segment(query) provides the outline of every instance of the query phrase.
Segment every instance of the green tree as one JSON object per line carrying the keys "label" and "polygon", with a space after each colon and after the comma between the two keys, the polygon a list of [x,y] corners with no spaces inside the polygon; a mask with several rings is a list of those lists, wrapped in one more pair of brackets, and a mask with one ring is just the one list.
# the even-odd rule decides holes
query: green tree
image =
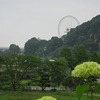
{"label": "green tree", "polygon": [[11,44],[8,51],[10,54],[19,54],[21,51],[18,45],[12,44]]}
{"label": "green tree", "polygon": [[13,90],[16,90],[19,86],[19,82],[23,79],[32,79],[32,77],[34,73],[33,74],[34,70],[38,67],[39,64],[40,66],[40,62],[41,62],[39,58],[27,55],[12,55],[14,56],[10,56],[6,57],[5,61],[4,65],[5,64],[4,68],[5,66],[5,73],[8,77],[8,79],[10,83]]}
{"label": "green tree", "polygon": [[54,60],[56,61],[51,61],[49,62],[50,70],[50,77],[51,85],[55,87],[56,86],[57,86],[61,85],[63,80],[66,75],[66,73],[68,70],[68,66],[67,62],[65,58],[58,58],[56,59]]}
{"label": "green tree", "polygon": [[46,62],[43,62],[39,68],[38,66],[37,73],[34,75],[37,75],[37,77],[34,77],[38,79],[36,81],[38,86],[39,85],[42,89],[42,91],[44,91],[46,87],[50,86],[50,79],[49,81],[50,73],[50,69],[48,65],[47,66]]}
{"label": "green tree", "polygon": [[35,55],[35,54],[39,47],[39,43],[40,41],[34,37],[35,38],[32,38],[25,43],[24,51],[25,49],[24,53],[27,54]]}
{"label": "green tree", "polygon": [[[61,38],[56,37],[52,37],[47,43],[47,47],[46,45],[48,54],[52,53],[56,50],[63,45],[63,42]],[[52,54],[52,56],[53,56],[53,55]]]}
{"label": "green tree", "polygon": [[91,96],[91,100],[93,100],[93,87],[95,87],[95,84],[94,84],[96,80],[94,79],[98,79],[97,78],[100,74],[100,65],[96,62],[84,62],[84,63],[77,65],[73,71],[72,72],[72,76],[77,77],[83,78],[85,82],[85,85],[81,85],[77,88],[77,92],[78,98],[80,100],[81,97],[83,93],[87,91],[87,99],[88,97],[88,92],[90,89]]}
{"label": "green tree", "polygon": [[89,56],[87,51],[84,46],[80,45],[79,45],[77,46],[76,47],[74,53],[75,65],[76,67],[76,65],[89,60]]}
{"label": "green tree", "polygon": [[64,48],[61,48],[60,53],[60,57],[63,57],[67,60],[68,66],[72,71],[74,67],[74,62],[73,55],[70,49],[66,47],[62,47]]}
{"label": "green tree", "polygon": [[100,54],[97,52],[92,52],[90,55],[90,61],[92,61],[100,63]]}

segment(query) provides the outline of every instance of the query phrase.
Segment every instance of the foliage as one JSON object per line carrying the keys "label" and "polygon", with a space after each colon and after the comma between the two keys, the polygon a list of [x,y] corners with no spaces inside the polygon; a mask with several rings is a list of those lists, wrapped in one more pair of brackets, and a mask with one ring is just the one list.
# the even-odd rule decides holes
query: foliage
{"label": "foliage", "polygon": [[8,51],[9,51],[10,54],[19,54],[20,53],[20,49],[18,45],[12,44],[11,44]]}
{"label": "foliage", "polygon": [[95,90],[93,90],[97,93],[100,93],[100,83],[96,83],[94,84],[95,86]]}
{"label": "foliage", "polygon": [[41,64],[41,60],[37,57],[30,56],[26,55],[12,55],[10,56],[5,56],[4,58],[4,62],[1,67],[1,71],[3,72],[0,72],[1,76],[0,78],[1,82],[2,84],[3,82],[2,86],[6,84],[5,83],[9,81],[9,84],[6,85],[10,85],[13,90],[16,90],[19,86],[19,82],[24,79],[32,79],[33,74],[32,74],[36,69],[37,65],[39,67]]}
{"label": "foliage", "polygon": [[49,81],[50,73],[49,65],[48,67],[47,65],[44,61],[44,64],[40,65],[42,66],[38,68],[37,71],[36,75],[38,76],[35,77],[37,84],[37,85],[41,86],[43,91],[44,91],[47,86],[50,86],[50,79]]}
{"label": "foliage", "polygon": [[[56,86],[60,86],[58,85],[62,84],[63,79],[66,75],[67,68],[68,68],[66,59],[64,58],[57,58],[59,59],[55,59],[55,61],[53,61],[49,62],[50,70],[50,75],[51,85],[55,87]],[[62,77],[63,77],[63,78],[62,79]]]}
{"label": "foliage", "polygon": [[99,63],[100,65],[100,51],[98,52],[92,52],[90,55],[90,61],[94,61]]}
{"label": "foliage", "polygon": [[20,83],[22,85],[27,85],[32,83],[32,81],[30,80],[21,80]]}
{"label": "foliage", "polygon": [[44,96],[41,98],[37,100],[56,100],[56,98],[49,96]]}
{"label": "foliage", "polygon": [[74,49],[74,54],[73,52],[74,58],[74,66],[75,66],[81,63],[89,60],[89,56],[88,52],[84,46],[82,45],[77,45]]}
{"label": "foliage", "polygon": [[100,75],[100,65],[96,62],[91,62],[93,61],[89,62],[85,62],[81,64],[76,66],[74,70],[72,72],[72,76],[77,77],[89,78],[91,76],[96,76]]}
{"label": "foliage", "polygon": [[82,85],[77,86],[76,93],[76,94],[78,98],[78,100],[80,100],[83,94],[84,93],[88,92],[89,86],[86,84]]}
{"label": "foliage", "polygon": [[62,47],[60,51],[60,55],[58,56],[63,57],[67,60],[68,66],[70,69],[73,69],[74,63],[73,55],[71,51],[68,47]]}
{"label": "foliage", "polygon": [[34,37],[35,38],[32,38],[25,43],[25,48],[24,46],[25,54],[29,54],[34,55],[37,50],[39,47],[39,40]]}
{"label": "foliage", "polygon": [[73,29],[69,32],[68,33],[65,38],[64,41],[64,43],[68,46],[73,48],[73,50],[75,46],[78,45],[84,45],[89,52],[93,51],[97,51],[100,50],[100,45],[99,47],[100,39],[100,33],[99,35],[100,31],[100,15],[99,15],[95,17],[91,20],[82,24],[74,29]]}
{"label": "foliage", "polygon": [[[36,39],[38,38],[33,37],[27,41],[26,42],[24,48],[24,52],[25,54],[29,54],[31,55],[43,57],[43,56],[48,57],[54,57],[58,55],[59,54],[59,50],[64,46],[66,46],[72,50],[74,51],[76,47],[76,46],[83,45],[86,49],[88,52],[99,51],[100,49],[100,33],[99,35],[100,31],[100,15],[99,15],[95,17],[91,19],[91,20],[84,23],[75,28],[71,29],[70,32],[66,33],[68,34],[61,37],[64,37],[63,41],[62,38],[54,37],[53,37],[49,40],[48,41],[46,40]],[[9,50],[7,50],[4,52],[3,53],[7,54],[10,53],[16,54],[20,53],[20,49],[19,46],[15,45],[16,44],[11,44],[9,48]],[[46,48],[45,53],[44,50],[45,46]],[[0,50],[0,54],[2,54],[2,50],[1,52]]]}
{"label": "foliage", "polygon": [[52,37],[47,43],[47,46],[46,44],[48,54],[51,54],[49,53],[53,52],[63,45],[63,42],[61,38],[56,37]]}
{"label": "foliage", "polygon": [[91,100],[93,100],[93,89],[94,91],[93,87],[96,88],[97,88],[98,85],[95,85],[96,77],[100,75],[100,65],[96,62],[85,62],[81,64],[76,66],[74,70],[72,72],[72,76],[77,77],[84,78],[85,82],[85,85],[81,85],[77,87],[77,91],[78,99],[80,100],[81,97],[84,92],[87,92],[87,99],[88,97],[88,93],[90,90],[91,96]]}
{"label": "foliage", "polygon": [[[25,54],[28,54],[40,56],[42,57],[48,55],[48,56],[57,49],[61,46],[62,46],[62,39],[60,39],[57,37],[52,37],[51,40],[45,41],[47,40],[39,40],[34,37],[35,38],[32,38],[25,43],[25,48],[24,46],[25,52]],[[44,52],[44,48],[46,48],[45,50]]]}

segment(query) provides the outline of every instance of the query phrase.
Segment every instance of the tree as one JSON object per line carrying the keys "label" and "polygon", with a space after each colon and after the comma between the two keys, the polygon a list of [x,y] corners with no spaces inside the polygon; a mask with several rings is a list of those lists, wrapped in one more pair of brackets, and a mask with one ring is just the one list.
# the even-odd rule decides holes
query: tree
{"label": "tree", "polygon": [[38,73],[34,74],[38,76],[34,78],[37,78],[36,82],[37,82],[39,86],[41,86],[43,92],[47,86],[50,86],[50,79],[49,81],[50,73],[50,69],[48,65],[47,66],[46,62],[43,62],[39,68],[38,66],[37,72]]}
{"label": "tree", "polygon": [[55,50],[56,50],[60,47],[61,47],[63,43],[61,38],[56,37],[52,37],[51,39],[47,41],[48,40],[43,40],[37,39],[34,37],[32,38],[25,43],[25,47],[24,48],[25,52],[23,53],[28,54],[29,54],[37,56],[43,57],[44,48],[46,48],[45,52],[45,56],[53,56],[54,53],[55,55]]}
{"label": "tree", "polygon": [[35,70],[40,64],[41,60],[39,58],[27,55],[12,55],[14,56],[9,56],[5,58],[4,68],[5,66],[4,70],[5,69],[4,71],[7,76],[13,90],[15,91],[19,86],[20,81],[24,79],[32,79],[32,77],[34,73],[33,73]]}
{"label": "tree", "polygon": [[14,44],[11,44],[8,51],[10,54],[19,54],[21,52],[19,46]]}
{"label": "tree", "polygon": [[35,38],[32,38],[25,43],[25,47],[24,48],[25,52],[23,53],[28,54],[35,55],[35,54],[39,47],[39,40],[34,37]]}
{"label": "tree", "polygon": [[[84,93],[86,90],[87,92],[87,98],[88,96],[88,92],[90,89],[91,95],[91,100],[93,100],[93,96],[92,91],[93,93],[93,88],[92,87],[94,86],[94,82],[97,80],[95,80],[100,74],[100,65],[96,62],[84,62],[84,63],[77,65],[73,71],[72,72],[72,76],[77,77],[83,78],[85,82],[85,85],[79,86],[77,89],[78,92],[77,93],[79,98],[78,99],[80,100],[82,93]],[[81,93],[79,93],[80,91]]]}
{"label": "tree", "polygon": [[3,65],[4,69],[4,73],[6,76],[8,80],[7,81],[9,82],[9,86],[11,86],[11,88],[15,91],[18,86],[18,80],[21,80],[19,79],[20,73],[19,67],[17,61],[17,56],[6,56],[5,58],[4,67]]}
{"label": "tree", "polygon": [[76,46],[74,53],[75,65],[77,65],[81,63],[89,60],[89,56],[87,51],[83,45],[80,45]]}
{"label": "tree", "polygon": [[73,55],[70,49],[66,47],[62,47],[64,48],[61,48],[60,53],[60,57],[63,57],[67,60],[68,66],[72,71],[74,67],[74,62]]}
{"label": "tree", "polygon": [[92,61],[100,63],[100,56],[99,58],[100,54],[97,52],[92,52],[90,55],[90,61]]}
{"label": "tree", "polygon": [[[61,38],[56,37],[52,37],[51,40],[50,39],[47,43],[47,47],[46,45],[47,49],[48,54],[52,53],[56,50],[63,45],[63,42]],[[53,55],[52,54],[52,56],[53,56]]]}
{"label": "tree", "polygon": [[49,62],[50,70],[50,77],[51,85],[55,87],[56,86],[57,86],[61,85],[63,80],[66,75],[67,69],[68,69],[67,62],[65,58],[59,58],[55,59],[55,61],[51,61]]}
{"label": "tree", "polygon": [[0,56],[0,68],[1,66],[4,62],[4,57],[2,56]]}

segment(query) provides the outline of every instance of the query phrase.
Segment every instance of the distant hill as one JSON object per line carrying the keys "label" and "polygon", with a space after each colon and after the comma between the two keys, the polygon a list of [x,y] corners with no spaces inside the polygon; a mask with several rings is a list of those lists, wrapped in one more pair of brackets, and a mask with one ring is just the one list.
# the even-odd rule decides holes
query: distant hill
{"label": "distant hill", "polygon": [[69,33],[65,36],[64,40],[64,44],[68,46],[73,48],[77,45],[84,45],[88,51],[96,51],[100,50],[100,15],[97,16],[93,18],[91,18],[93,19],[89,21],[84,23],[81,25],[73,29],[71,29]]}
{"label": "distant hill", "polygon": [[10,48],[4,47],[0,47],[0,51],[3,52],[9,49]]}
{"label": "distant hill", "polygon": [[32,38],[25,43],[25,47],[24,48],[25,54],[31,54],[37,56],[45,57],[48,56],[48,57],[55,56],[56,52],[57,51],[59,51],[57,49],[61,47],[63,44],[63,43],[62,39],[57,37],[53,37],[49,40],[48,41],[44,40],[39,40],[34,37]]}
{"label": "distant hill", "polygon": [[30,54],[40,56],[42,57],[45,56],[51,57],[57,55],[57,52],[58,54],[60,48],[64,45],[69,47],[73,49],[74,49],[75,46],[80,45],[84,45],[89,52],[93,51],[97,51],[100,50],[100,15],[97,16],[93,18],[89,21],[84,23],[79,26],[76,27],[76,28],[69,30],[71,31],[66,34],[68,35],[63,36],[64,40],[61,40],[63,39],[57,37],[53,37],[49,40],[48,41],[44,40],[37,39],[35,38],[36,37],[32,38],[25,43],[25,47],[24,48],[25,54]]}

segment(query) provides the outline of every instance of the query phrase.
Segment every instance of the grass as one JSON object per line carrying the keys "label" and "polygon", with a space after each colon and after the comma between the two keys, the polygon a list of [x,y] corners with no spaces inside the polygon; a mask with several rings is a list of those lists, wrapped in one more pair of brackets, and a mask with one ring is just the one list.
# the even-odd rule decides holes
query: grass
{"label": "grass", "polygon": [[43,96],[52,96],[56,98],[58,99],[56,100],[76,100],[74,96],[69,96],[72,95],[66,92],[62,92],[64,91],[60,92],[62,91],[52,92],[46,92],[38,91],[26,92],[22,92],[16,91],[18,92],[6,91],[1,91],[0,94],[0,100],[36,100],[42,97]]}
{"label": "grass", "polygon": [[[56,98],[58,100],[77,100],[77,98],[76,98],[74,93],[72,91],[71,93],[67,92],[60,91],[54,92],[48,92],[36,91],[28,92],[24,92],[16,91],[18,92],[8,91],[1,91],[0,94],[0,100],[36,100],[42,97],[43,96],[52,96]],[[86,96],[82,96],[84,97],[80,100],[86,100]],[[92,100],[98,100],[98,98],[96,97]]]}

